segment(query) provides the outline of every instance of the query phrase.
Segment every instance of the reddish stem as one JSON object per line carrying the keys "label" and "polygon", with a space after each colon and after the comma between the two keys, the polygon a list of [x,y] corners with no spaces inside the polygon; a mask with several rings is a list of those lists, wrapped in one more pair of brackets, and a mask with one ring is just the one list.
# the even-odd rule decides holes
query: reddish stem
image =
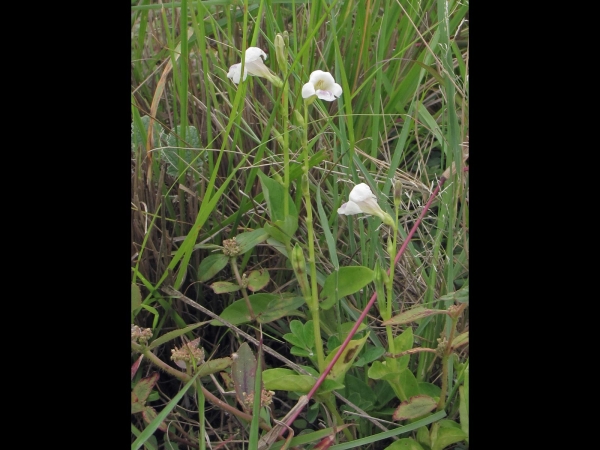
{"label": "reddish stem", "polygon": [[[374,292],[370,300],[356,322],[334,357],[327,366],[307,395],[308,399],[310,400],[327,376],[351,340],[377,298],[377,292]],[[426,214],[446,179],[442,176],[437,186],[430,197],[418,219],[413,226],[399,250],[393,264],[397,264],[402,255],[405,251],[409,242],[415,233],[423,218]],[[287,419],[286,425],[290,426],[299,414],[300,409]],[[391,270],[388,269],[388,276]]]}

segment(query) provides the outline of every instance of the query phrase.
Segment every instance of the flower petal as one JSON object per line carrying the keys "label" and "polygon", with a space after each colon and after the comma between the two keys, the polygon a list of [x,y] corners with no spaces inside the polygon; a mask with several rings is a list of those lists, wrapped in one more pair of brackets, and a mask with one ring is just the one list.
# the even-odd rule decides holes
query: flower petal
{"label": "flower petal", "polygon": [[329,72],[325,72],[320,70],[317,70],[312,72],[309,78],[309,82],[315,85],[320,82],[324,84],[322,85],[325,87],[335,83],[333,76]]}
{"label": "flower petal", "polygon": [[[235,84],[239,84],[240,83],[241,71],[241,63],[238,63],[231,66],[227,75],[228,78],[232,79],[232,80]],[[247,70],[245,70],[243,79],[245,80],[247,77]]]}
{"label": "flower petal", "polygon": [[376,198],[372,192],[369,186],[365,183],[360,183],[353,188],[349,196],[350,200],[354,202],[360,202],[365,200],[369,198]]}
{"label": "flower petal", "polygon": [[332,87],[330,89],[331,92],[336,98],[342,95],[342,88],[338,83],[334,83]]}
{"label": "flower petal", "polygon": [[251,61],[246,60],[245,67],[250,74],[255,76],[259,76],[267,78],[270,78],[271,74],[267,66],[263,64],[263,60],[259,58]]}
{"label": "flower petal", "polygon": [[309,83],[304,84],[302,88],[302,97],[304,98],[308,98],[315,95],[316,94],[315,89],[313,84],[309,82]]}
{"label": "flower petal", "polygon": [[245,62],[248,63],[254,61],[259,60],[261,56],[262,56],[265,61],[267,58],[267,54],[261,49],[257,47],[249,47],[246,49],[245,56]]}
{"label": "flower petal", "polygon": [[324,90],[320,90],[320,89],[316,91],[316,94],[318,98],[323,100],[330,101],[330,102],[335,100],[336,98],[331,92]]}
{"label": "flower petal", "polygon": [[337,213],[341,215],[351,215],[358,214],[363,212],[358,205],[351,201],[350,201],[343,204],[342,204],[340,208],[338,208]]}

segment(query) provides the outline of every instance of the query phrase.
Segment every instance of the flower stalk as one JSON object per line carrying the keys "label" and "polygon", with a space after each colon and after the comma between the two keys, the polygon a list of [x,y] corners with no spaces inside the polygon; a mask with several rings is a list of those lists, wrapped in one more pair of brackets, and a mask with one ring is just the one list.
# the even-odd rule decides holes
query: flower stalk
{"label": "flower stalk", "polygon": [[[319,307],[314,244],[314,236],[312,206],[310,195],[309,180],[308,176],[309,166],[308,137],[307,126],[303,126],[303,139],[302,143],[304,156],[304,160],[302,180],[302,189],[306,210],[306,220],[308,249],[309,253],[308,259],[310,270],[311,293],[309,301],[307,301],[312,317],[318,366],[319,372],[322,373],[325,368],[325,360],[322,340],[321,335]],[[304,123],[308,124],[308,106],[306,100],[304,103]]]}

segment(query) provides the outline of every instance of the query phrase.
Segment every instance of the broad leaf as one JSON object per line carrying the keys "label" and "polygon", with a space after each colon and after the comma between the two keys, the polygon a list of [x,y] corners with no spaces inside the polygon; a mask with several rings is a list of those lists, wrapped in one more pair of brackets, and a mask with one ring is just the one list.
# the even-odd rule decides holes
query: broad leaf
{"label": "broad leaf", "polygon": [[207,281],[213,277],[226,266],[230,258],[222,253],[216,253],[208,256],[202,260],[198,268],[198,281],[203,282]]}
{"label": "broad leaf", "polygon": [[[226,307],[220,315],[223,319],[235,325],[251,322],[251,318],[247,306],[245,299],[240,299],[231,304],[230,306]],[[249,298],[254,314],[257,315],[267,310],[268,306],[277,296],[270,294],[261,293],[261,294],[250,295]],[[224,325],[216,319],[210,322],[211,325],[220,326]]]}
{"label": "broad leaf", "polygon": [[248,412],[252,410],[252,403],[248,401],[248,396],[253,396],[255,389],[255,382],[257,362],[255,356],[247,343],[243,343],[239,348],[233,360],[231,367],[231,373],[238,402],[242,405],[243,409]]}
{"label": "broad leaf", "polygon": [[461,429],[459,424],[451,420],[444,419],[433,424],[431,428],[431,434],[432,450],[441,450],[454,443],[462,441],[468,438],[467,434]]}
{"label": "broad leaf", "polygon": [[[265,390],[279,390],[297,392],[307,394],[314,385],[317,380],[309,375],[300,375],[289,369],[278,368],[276,369],[268,369],[263,371],[263,381]],[[319,393],[325,393],[333,390],[342,389],[344,385],[329,379],[325,379],[323,383],[317,391]]]}
{"label": "broad leaf", "polygon": [[136,309],[141,306],[142,301],[141,294],[139,286],[134,283],[132,283],[131,288],[131,310],[132,312]]}
{"label": "broad leaf", "polygon": [[221,294],[226,293],[235,292],[241,289],[239,285],[235,283],[224,281],[219,281],[211,284],[210,286],[213,290],[215,294]]}
{"label": "broad leaf", "polygon": [[152,349],[160,345],[172,340],[189,332],[204,324],[208,322],[199,322],[180,329],[175,330],[164,334],[151,342],[148,348]]}
{"label": "broad leaf", "polygon": [[270,280],[269,274],[267,270],[253,270],[248,276],[248,284],[247,289],[253,292],[263,289],[269,282]]}
{"label": "broad leaf", "polygon": [[219,358],[210,360],[205,362],[198,367],[199,376],[202,377],[222,371],[228,368],[232,363],[232,359],[229,357]]}
{"label": "broad leaf", "polygon": [[[355,340],[351,340],[343,351],[341,355],[332,368],[328,376],[339,382],[343,382],[345,374],[350,368],[367,340],[369,333],[368,333],[361,339]],[[325,360],[325,365],[327,365],[334,357],[338,350],[336,349],[331,352]]]}
{"label": "broad leaf", "polygon": [[453,339],[452,344],[453,349],[457,348],[463,345],[465,345],[469,343],[469,332],[465,331]]}
{"label": "broad leaf", "polygon": [[[268,323],[283,317],[302,314],[298,310],[305,302],[304,297],[297,297],[277,296],[273,295],[274,299],[269,304],[266,310],[258,314],[257,320],[261,323]],[[259,293],[254,295],[260,295]]]}
{"label": "broad leaf", "polygon": [[134,407],[133,405],[138,404],[136,407],[139,406],[143,407],[147,399],[159,378],[159,372],[155,372],[147,378],[140,379],[134,387],[132,391],[132,412]]}
{"label": "broad leaf", "polygon": [[383,450],[424,450],[424,448],[416,441],[411,438],[401,438],[396,441]]}
{"label": "broad leaf", "polygon": [[161,153],[167,163],[167,174],[176,177],[180,175],[179,170],[179,165],[181,161],[186,171],[191,167],[200,168],[206,158],[206,152],[201,146],[198,130],[193,126],[187,126],[185,139],[186,143],[186,148],[179,148],[177,135],[181,137],[181,126],[175,126],[172,133],[166,136],[167,145],[161,151]]}
{"label": "broad leaf", "polygon": [[[289,193],[285,191],[280,183],[270,178],[265,174],[259,170],[258,174],[265,199],[266,200],[270,218],[272,222],[283,221],[290,217],[295,224],[292,234],[297,227],[298,215],[295,204]],[[289,210],[287,215],[285,214],[284,205],[284,196],[288,196],[288,206]]]}
{"label": "broad leaf", "polygon": [[397,325],[409,323],[414,321],[419,320],[432,315],[439,314],[447,314],[447,310],[430,309],[420,306],[414,308],[397,315],[388,320],[382,322],[382,325]]}
{"label": "broad leaf", "polygon": [[248,232],[244,232],[236,236],[236,241],[239,246],[241,250],[241,254],[245,253],[252,249],[257,245],[267,240],[270,235],[262,228],[261,228]]}
{"label": "broad leaf", "polygon": [[341,267],[338,272],[334,272],[329,275],[325,281],[320,297],[321,298],[320,307],[326,310],[330,308],[341,298],[355,293],[364,287],[374,279],[374,271],[364,266]]}
{"label": "broad leaf", "polygon": [[424,415],[436,408],[437,404],[436,400],[426,395],[418,395],[412,397],[408,400],[401,403],[395,411],[392,417],[395,421],[414,419]]}

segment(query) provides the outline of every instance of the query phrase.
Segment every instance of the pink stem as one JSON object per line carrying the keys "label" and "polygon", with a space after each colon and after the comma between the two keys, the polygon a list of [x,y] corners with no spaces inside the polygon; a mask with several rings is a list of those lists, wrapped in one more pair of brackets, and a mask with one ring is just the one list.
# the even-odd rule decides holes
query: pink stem
{"label": "pink stem", "polygon": [[[307,395],[308,399],[311,399],[333,367],[351,340],[377,298],[377,292],[374,292],[370,300],[356,322],[334,357],[327,366]],[[402,255],[405,251],[408,244],[422,220],[446,179],[442,176],[437,186],[433,192],[419,217],[408,234],[397,254],[393,264],[397,264]],[[301,411],[300,409],[287,419],[286,425],[290,426]],[[388,276],[391,270],[388,269]]]}

